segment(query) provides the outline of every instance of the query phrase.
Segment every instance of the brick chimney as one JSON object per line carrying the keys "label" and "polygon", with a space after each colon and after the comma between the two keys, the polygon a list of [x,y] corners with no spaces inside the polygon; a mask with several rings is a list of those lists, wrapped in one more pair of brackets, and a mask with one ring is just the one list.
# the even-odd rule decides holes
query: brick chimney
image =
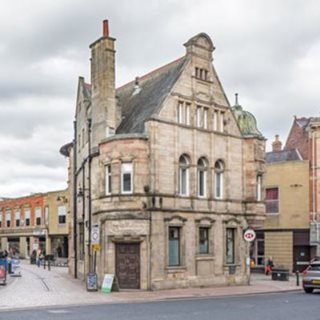
{"label": "brick chimney", "polygon": [[282,143],[279,139],[279,135],[275,135],[275,140],[272,144],[272,151],[274,152],[278,152],[282,150]]}
{"label": "brick chimney", "polygon": [[109,25],[108,20],[103,20],[103,28],[102,37],[97,40],[90,45],[91,53],[91,73],[92,95],[92,147],[96,147],[100,142],[110,134],[113,134],[116,128],[118,115],[117,114],[117,107],[115,93],[115,52],[114,45],[115,39],[109,36]]}

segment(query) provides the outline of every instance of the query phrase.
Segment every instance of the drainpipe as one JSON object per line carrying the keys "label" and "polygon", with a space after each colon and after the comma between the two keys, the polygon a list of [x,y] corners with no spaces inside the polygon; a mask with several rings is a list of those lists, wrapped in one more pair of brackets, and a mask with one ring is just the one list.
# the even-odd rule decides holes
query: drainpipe
{"label": "drainpipe", "polygon": [[88,220],[89,224],[88,233],[88,242],[89,246],[88,250],[89,262],[89,272],[92,272],[91,245],[91,238],[92,218],[92,214],[91,193],[91,159],[92,161],[91,154],[91,127],[92,121],[90,118],[87,120],[88,130],[88,216],[89,214]]}
{"label": "drainpipe", "polygon": [[[312,133],[312,222],[315,226],[317,235],[317,242],[319,241],[319,224],[316,218],[316,209],[317,211],[316,204],[316,195],[317,189],[316,182],[317,184],[316,175],[317,177],[316,170],[316,133],[314,130]],[[316,255],[320,255],[320,244],[318,243],[317,243],[317,247],[316,251],[317,251]]]}
{"label": "drainpipe", "polygon": [[77,177],[76,173],[77,169],[77,147],[76,138],[77,134],[76,125],[76,119],[74,122],[74,130],[73,151],[73,201],[73,238],[74,258],[74,278],[77,278],[77,274],[78,270],[77,265],[77,213]]}

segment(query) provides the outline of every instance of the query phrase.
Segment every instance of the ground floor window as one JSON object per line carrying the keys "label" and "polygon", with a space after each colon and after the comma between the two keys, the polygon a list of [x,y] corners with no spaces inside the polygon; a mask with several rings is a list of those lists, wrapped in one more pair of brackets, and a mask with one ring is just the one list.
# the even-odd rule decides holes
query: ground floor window
{"label": "ground floor window", "polygon": [[209,228],[207,227],[200,227],[199,230],[199,253],[202,254],[208,254],[209,252]]}
{"label": "ground floor window", "polygon": [[252,261],[253,259],[254,266],[264,266],[265,264],[265,257],[264,259],[265,253],[264,234],[261,232],[257,231],[256,234],[256,238],[254,242],[250,245],[250,257]]}
{"label": "ground floor window", "polygon": [[169,266],[179,266],[180,264],[180,228],[178,227],[169,227]]}
{"label": "ground floor window", "polygon": [[226,263],[229,264],[234,264],[235,262],[235,229],[233,228],[227,228],[226,231]]}

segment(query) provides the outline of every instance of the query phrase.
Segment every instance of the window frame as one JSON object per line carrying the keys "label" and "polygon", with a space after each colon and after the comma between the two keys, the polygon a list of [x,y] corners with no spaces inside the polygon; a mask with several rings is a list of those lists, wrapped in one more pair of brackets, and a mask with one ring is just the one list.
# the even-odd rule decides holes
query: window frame
{"label": "window frame", "polygon": [[66,223],[66,217],[67,213],[66,210],[66,206],[64,205],[60,205],[57,207],[58,217],[58,224],[61,225],[65,225]]}
{"label": "window frame", "polygon": [[[181,227],[177,226],[168,226],[168,267],[177,267],[181,266]],[[170,257],[172,257],[171,250],[172,250],[172,246],[170,245],[170,241],[176,241],[176,244],[174,244],[178,247],[176,248],[177,252],[175,255],[177,260],[176,259],[176,263],[173,263]],[[177,231],[177,236],[175,237],[171,237],[172,233],[173,230]]]}
{"label": "window frame", "polygon": [[258,201],[262,201],[262,174],[257,174],[256,179],[256,200]]}
{"label": "window frame", "polygon": [[[183,155],[180,156],[179,161],[179,195],[182,196],[186,197],[189,196],[189,191],[190,193],[189,186],[189,178],[190,162],[187,156],[183,154]],[[182,163],[182,159],[186,160],[185,161],[185,163]],[[185,192],[182,191],[186,190],[185,191]]]}
{"label": "window frame", "polygon": [[[197,195],[199,198],[203,198],[207,197],[207,163],[205,159],[200,157],[197,163]],[[200,191],[202,191],[202,195],[201,193]],[[202,164],[199,163],[202,162]]]}
{"label": "window frame", "polygon": [[[205,254],[209,254],[210,252],[210,227],[208,226],[199,226],[198,231],[198,254],[202,255]],[[204,240],[206,241],[206,246],[204,251],[203,249],[202,251],[201,242],[203,239],[201,236],[201,231],[204,231],[205,229],[205,232],[206,236]]]}
{"label": "window frame", "polygon": [[[35,207],[35,218],[36,222],[35,220],[35,225],[39,226],[39,224],[40,226],[42,221],[41,217],[42,213],[41,207]],[[40,212],[40,216],[38,216],[38,212]]]}
{"label": "window frame", "polygon": [[[271,215],[278,215],[280,212],[280,190],[279,186],[270,186],[265,188],[265,200],[266,210],[266,214]],[[277,190],[277,198],[268,199],[268,191],[270,191],[273,190],[273,191]],[[273,210],[274,207],[277,210]]]}
{"label": "window frame", "polygon": [[19,210],[15,210],[15,226],[17,227],[21,226],[20,221],[21,223],[21,211]]}
{"label": "window frame", "polygon": [[[129,161],[127,162],[122,162],[121,165],[121,193],[124,194],[132,194],[133,192],[133,162],[129,162]],[[125,175],[129,175],[128,174],[130,175],[130,190],[124,190],[125,183],[124,178]],[[130,166],[130,170],[125,170],[125,166]]]}
{"label": "window frame", "polygon": [[111,195],[112,193],[112,171],[111,164],[106,164],[105,167],[105,195]]}
{"label": "window frame", "polygon": [[[218,160],[215,162],[214,171],[214,198],[217,199],[223,199],[224,195],[224,176],[225,168],[224,164],[222,160]],[[219,165],[219,168],[217,168],[217,165]]]}
{"label": "window frame", "polygon": [[[11,227],[11,209],[6,209],[5,214],[6,227],[9,228]],[[8,218],[9,216],[9,220]]]}
{"label": "window frame", "polygon": [[[236,228],[232,227],[226,227],[225,242],[226,240],[225,247],[226,245],[225,257],[226,265],[234,265],[236,262],[236,254],[235,250],[236,242]],[[231,262],[229,259],[230,256],[228,255],[229,249],[230,239],[231,241],[232,246],[231,249]],[[230,236],[229,231],[231,231],[231,239]]]}
{"label": "window frame", "polygon": [[[31,220],[30,221],[31,217],[31,212],[30,208],[25,208],[24,211],[24,220],[25,226],[30,226]],[[28,214],[28,218],[27,216]]]}

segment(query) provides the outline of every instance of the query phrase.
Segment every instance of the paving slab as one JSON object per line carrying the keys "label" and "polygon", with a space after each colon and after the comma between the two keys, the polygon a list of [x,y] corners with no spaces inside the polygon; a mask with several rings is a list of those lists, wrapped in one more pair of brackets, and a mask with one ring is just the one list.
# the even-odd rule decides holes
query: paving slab
{"label": "paving slab", "polygon": [[143,302],[172,299],[201,298],[212,297],[258,294],[302,290],[301,285],[296,287],[296,281],[295,277],[290,277],[289,281],[275,281],[271,280],[271,276],[256,274],[251,275],[250,285],[244,286],[211,287],[205,288],[189,288],[154,291],[143,291],[139,290],[114,292],[107,294],[100,292],[88,292],[83,281],[75,279],[68,274],[68,268],[52,267],[51,270],[40,268],[27,262],[22,262],[21,267],[22,276],[13,279],[10,284],[0,290],[0,310],[33,308],[38,307],[58,306],[113,303]]}

